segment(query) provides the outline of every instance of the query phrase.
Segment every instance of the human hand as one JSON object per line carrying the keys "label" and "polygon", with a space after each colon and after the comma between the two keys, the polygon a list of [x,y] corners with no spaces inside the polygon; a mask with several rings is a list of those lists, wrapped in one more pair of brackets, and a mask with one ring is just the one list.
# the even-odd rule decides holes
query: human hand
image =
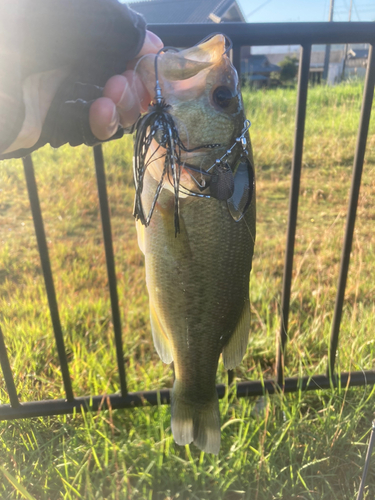
{"label": "human hand", "polygon": [[[103,97],[98,98],[90,107],[89,116],[89,121],[91,129],[95,137],[102,141],[109,139],[117,130],[119,125],[126,128],[134,124],[140,113],[146,111],[151,98],[147,90],[140,77],[133,70],[129,69],[121,75],[116,75],[110,78],[105,85],[103,91]],[[146,30],[146,36],[144,44],[136,59],[138,59],[144,55],[158,52],[163,46],[162,40],[151,32]],[[129,62],[128,66],[132,67],[136,60]]]}
{"label": "human hand", "polygon": [[[88,116],[89,126],[93,135],[100,141],[108,140],[115,134],[120,126],[125,128],[131,126],[137,119],[140,113],[146,110],[151,98],[140,78],[131,68],[120,75],[115,75],[108,79],[102,91],[102,96],[94,100],[89,107]],[[26,154],[28,149],[33,149],[38,142],[41,135],[44,123],[52,102],[59,87],[63,86],[69,72],[69,68],[62,67],[54,70],[31,75],[24,82],[23,90],[25,109],[25,118],[20,132],[15,140],[4,153],[11,153],[17,151],[22,151],[22,155]],[[152,32],[146,31],[144,44],[134,60],[129,62],[127,66],[132,67],[139,58],[146,54],[158,52],[163,46],[162,41]],[[53,121],[59,121],[59,115],[57,111]]]}

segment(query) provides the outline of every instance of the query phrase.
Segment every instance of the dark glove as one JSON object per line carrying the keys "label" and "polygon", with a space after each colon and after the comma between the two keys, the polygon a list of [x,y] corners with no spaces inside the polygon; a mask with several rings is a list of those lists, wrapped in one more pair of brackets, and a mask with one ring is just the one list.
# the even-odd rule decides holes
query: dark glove
{"label": "dark glove", "polygon": [[[102,95],[102,87],[111,76],[124,72],[128,61],[135,57],[143,45],[145,34],[145,22],[143,18],[130,9],[114,0],[25,0],[23,24],[24,30],[20,58],[22,81],[29,75],[67,66],[70,73],[68,78],[60,85],[46,117],[40,138],[33,147],[16,151],[0,156],[0,159],[24,156],[47,143],[57,148],[67,142],[73,146],[81,144],[93,145],[100,142],[92,133],[89,124],[89,109],[92,102]],[[12,131],[12,139],[8,145],[15,140],[21,128]],[[121,128],[112,138],[122,137]]]}
{"label": "dark glove", "polygon": [[[40,138],[33,147],[25,149],[20,149],[0,155],[0,159],[15,158],[20,158],[25,156],[38,149],[48,143],[55,148],[57,148],[68,142],[72,146],[77,146],[83,144],[90,146],[106,141],[99,141],[92,133],[89,123],[89,112],[90,106],[97,98],[101,97],[103,88],[93,85],[85,84],[78,82],[65,81],[60,87],[50,107],[44,122]],[[117,139],[123,137],[124,131],[120,126],[118,130],[109,140]]]}

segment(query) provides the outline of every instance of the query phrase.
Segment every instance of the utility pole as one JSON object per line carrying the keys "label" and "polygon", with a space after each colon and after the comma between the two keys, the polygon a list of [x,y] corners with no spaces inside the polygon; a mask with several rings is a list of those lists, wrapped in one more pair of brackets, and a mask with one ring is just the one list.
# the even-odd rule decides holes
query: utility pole
{"label": "utility pole", "polygon": [[[323,80],[327,80],[328,74],[330,55],[330,45],[326,45],[323,75]],[[330,0],[330,2],[329,22],[333,21],[334,1],[335,0]]]}
{"label": "utility pole", "polygon": [[[345,77],[345,70],[346,60],[348,52],[348,44],[345,44],[343,59],[343,66],[341,78],[341,81],[343,81]],[[352,21],[351,20],[352,8],[353,4],[353,0],[350,1],[349,15],[348,22]]]}

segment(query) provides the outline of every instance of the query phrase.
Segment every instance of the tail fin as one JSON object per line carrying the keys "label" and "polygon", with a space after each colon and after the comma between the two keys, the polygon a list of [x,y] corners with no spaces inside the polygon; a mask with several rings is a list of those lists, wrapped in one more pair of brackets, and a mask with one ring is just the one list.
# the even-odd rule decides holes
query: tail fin
{"label": "tail fin", "polygon": [[220,449],[221,436],[220,427],[220,417],[217,393],[213,398],[204,405],[198,406],[184,397],[183,393],[180,389],[178,381],[175,381],[172,396],[171,413],[172,411],[171,426],[175,442],[180,445],[190,444],[192,442],[203,451],[214,454],[218,454]]}

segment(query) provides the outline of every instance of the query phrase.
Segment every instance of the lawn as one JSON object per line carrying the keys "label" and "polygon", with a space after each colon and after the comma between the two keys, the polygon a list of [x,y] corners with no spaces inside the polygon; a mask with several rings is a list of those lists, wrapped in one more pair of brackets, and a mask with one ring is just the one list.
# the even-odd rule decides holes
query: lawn
{"label": "lawn", "polygon": [[[375,389],[371,386],[353,389],[344,387],[313,393],[287,394],[237,400],[231,389],[220,403],[222,422],[222,447],[218,457],[199,452],[194,446],[180,447],[174,444],[170,428],[170,407],[164,406],[0,422],[0,499],[26,498],[40,500],[68,499],[237,500],[305,499],[324,500],[352,500],[358,490],[374,411]],[[363,87],[359,81],[333,87],[313,87],[309,89],[290,316],[286,376],[325,373],[356,137]],[[53,149],[47,146],[33,156],[73,387],[76,396],[119,392],[119,387],[92,149],[86,147]],[[238,381],[273,377],[275,366],[275,338],[278,332],[294,127],[296,91],[290,88],[265,91],[244,90],[244,99],[251,128],[257,179],[257,237],[251,282],[252,326],[247,355],[234,373]],[[0,163],[0,325],[4,333],[20,399],[27,401],[64,397],[62,382],[21,161],[11,160]],[[134,192],[131,171],[132,141],[130,137],[104,145],[128,386],[130,392],[171,387],[173,379],[171,368],[160,361],[154,349],[151,337],[143,258],[137,244],[132,209]],[[341,329],[338,362],[341,371],[375,368],[375,267],[374,221],[375,217],[375,121],[373,117],[370,128]],[[368,476],[367,499],[375,497],[375,462]],[[0,373],[0,403],[8,403],[8,396]],[[226,382],[226,372],[220,363],[217,382]]]}

